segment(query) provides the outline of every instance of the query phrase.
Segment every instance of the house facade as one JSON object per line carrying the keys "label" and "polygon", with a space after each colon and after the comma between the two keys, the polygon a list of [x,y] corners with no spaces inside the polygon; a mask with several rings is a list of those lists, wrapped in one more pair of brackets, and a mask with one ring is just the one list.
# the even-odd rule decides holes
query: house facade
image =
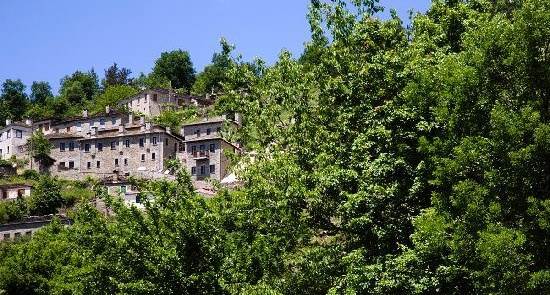
{"label": "house facade", "polygon": [[178,107],[186,107],[191,105],[198,106],[207,106],[213,103],[214,99],[209,96],[205,98],[191,96],[180,94],[168,89],[154,88],[156,89],[148,89],[140,91],[139,93],[133,96],[119,102],[119,107],[126,107],[128,111],[147,116],[156,116],[167,110],[172,110]]}
{"label": "house facade", "polygon": [[6,122],[6,126],[0,129],[0,158],[6,160],[14,156],[19,159],[27,157],[27,152],[26,145],[27,141],[32,133],[32,123],[29,119],[24,122],[12,122],[9,118]]}
{"label": "house facade", "polygon": [[9,200],[14,200],[18,198],[19,197],[27,197],[31,196],[32,186],[25,184],[7,184],[5,185],[0,185],[0,201]]}
{"label": "house facade", "polygon": [[[38,216],[30,217],[20,221],[7,223],[5,224],[0,224],[0,242],[5,241],[12,240],[16,240],[21,238],[25,236],[30,237],[37,231],[43,227],[49,225],[55,216],[51,215],[45,216]],[[64,216],[58,216],[60,223],[64,225],[71,225],[71,220]]]}
{"label": "house facade", "polygon": [[97,178],[103,178],[111,175],[126,174],[138,174],[142,176],[163,174],[164,169],[164,158],[169,157],[175,158],[179,146],[183,139],[180,135],[172,133],[170,129],[158,126],[146,121],[144,117],[135,118],[133,114],[128,115],[107,109],[105,113],[90,117],[85,113],[80,117],[56,122],[50,125],[45,135],[52,145],[50,156],[54,161],[47,173],[69,179],[80,179],[90,176]]}
{"label": "house facade", "polygon": [[238,125],[234,122],[228,120],[224,117],[218,117],[216,118],[208,119],[198,122],[184,124],[182,130],[185,140],[185,158],[183,159],[193,181],[200,181],[209,178],[221,181],[227,174],[229,163],[228,152],[233,153],[240,153],[239,147],[231,143],[222,137],[222,131],[226,124]]}

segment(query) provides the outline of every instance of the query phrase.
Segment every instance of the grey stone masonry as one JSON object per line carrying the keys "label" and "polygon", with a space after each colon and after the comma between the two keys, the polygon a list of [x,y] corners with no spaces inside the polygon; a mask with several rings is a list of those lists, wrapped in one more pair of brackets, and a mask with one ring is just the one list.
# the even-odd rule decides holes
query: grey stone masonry
{"label": "grey stone masonry", "polygon": [[52,145],[50,156],[55,162],[49,169],[49,174],[71,179],[82,179],[88,176],[98,178],[123,174],[128,175],[138,172],[148,172],[152,175],[164,172],[164,158],[168,157],[175,158],[179,146],[183,141],[183,137],[164,128],[145,121],[145,117],[137,118],[133,114],[128,115],[112,111],[107,113],[90,117],[85,112],[81,117],[55,122],[49,126],[46,136]]}
{"label": "grey stone masonry", "polygon": [[6,160],[14,156],[19,159],[27,157],[27,150],[26,145],[27,141],[32,133],[32,123],[29,119],[24,122],[13,122],[10,120],[6,120],[6,126],[0,129],[0,158]]}
{"label": "grey stone masonry", "polygon": [[197,122],[185,124],[182,129],[185,140],[185,151],[183,160],[190,174],[193,181],[200,181],[209,178],[221,181],[227,174],[229,162],[226,152],[237,153],[241,150],[237,146],[229,142],[222,137],[224,128],[226,124],[236,124],[222,117],[215,117],[217,118],[207,119]]}
{"label": "grey stone masonry", "polygon": [[207,106],[213,104],[213,99],[208,98],[194,97],[177,93],[169,89],[156,88],[154,89],[145,89],[133,96],[119,102],[118,106],[126,107],[129,111],[149,116],[156,116],[168,109],[172,109],[179,107],[194,105],[195,106]]}
{"label": "grey stone masonry", "polygon": [[[15,240],[19,239],[25,236],[32,236],[36,231],[45,226],[49,224],[52,220],[54,216],[50,215],[48,216],[40,216],[30,217],[20,221],[3,224],[0,224],[0,241]],[[71,220],[68,218],[63,216],[59,216],[61,224],[67,225],[71,224]]]}

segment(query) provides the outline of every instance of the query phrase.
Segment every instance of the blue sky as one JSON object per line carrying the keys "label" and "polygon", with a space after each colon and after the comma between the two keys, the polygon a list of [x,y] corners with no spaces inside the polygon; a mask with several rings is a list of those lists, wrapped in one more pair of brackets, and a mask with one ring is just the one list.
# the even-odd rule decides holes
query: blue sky
{"label": "blue sky", "polygon": [[[149,73],[162,52],[181,48],[189,52],[196,71],[200,72],[211,60],[212,54],[219,51],[219,40],[223,37],[236,46],[236,53],[241,53],[245,61],[258,56],[271,65],[284,47],[297,57],[303,52],[303,43],[309,40],[309,26],[306,19],[308,0],[209,0],[195,1],[159,0],[155,1],[135,0],[102,0],[90,1],[56,0],[47,1],[35,0],[1,0],[0,5],[0,26],[3,38],[0,47],[0,82],[10,79],[21,79],[29,91],[32,81],[48,81],[56,93],[61,78],[78,70],[87,71],[93,67],[101,79],[105,69],[115,62],[120,66],[132,69],[132,77],[142,72]],[[430,0],[405,1],[401,0],[381,0],[380,5],[395,8],[405,21],[408,9],[425,12],[429,5]]]}

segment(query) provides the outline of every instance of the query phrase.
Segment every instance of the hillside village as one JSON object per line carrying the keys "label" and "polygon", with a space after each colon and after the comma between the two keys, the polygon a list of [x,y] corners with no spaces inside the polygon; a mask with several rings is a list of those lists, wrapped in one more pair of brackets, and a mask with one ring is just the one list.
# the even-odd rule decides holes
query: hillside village
{"label": "hillside village", "polygon": [[[94,70],[65,75],[55,96],[46,82],[35,81],[28,92],[21,80],[5,80],[0,96],[0,139],[0,294],[218,294],[222,295],[415,294],[550,294],[550,25],[550,0],[474,1],[432,1],[427,13],[410,14],[410,26],[392,10],[390,19],[379,18],[377,1],[308,1],[311,38],[299,59],[284,49],[272,66],[259,58],[247,63],[222,41],[222,52],[213,56],[213,66],[196,75],[185,51],[162,53],[151,74],[128,79],[129,69],[108,68],[101,83]],[[266,9],[256,15],[264,22]]]}
{"label": "hillside village", "polygon": [[[165,111],[191,107],[206,108],[211,107],[215,100],[215,95],[204,98],[172,93],[170,89],[145,89],[133,96],[123,100],[116,106],[106,106],[104,112],[89,115],[88,110],[83,110],[80,116],[62,119],[53,117],[35,121],[28,120],[13,122],[7,119],[5,125],[0,131],[0,159],[8,159],[20,171],[28,169],[62,179],[75,180],[95,179],[108,189],[109,195],[120,196],[128,203],[139,205],[140,201],[138,197],[139,190],[128,179],[154,180],[161,179],[175,180],[174,176],[168,160],[176,161],[187,171],[198,193],[204,196],[211,196],[215,195],[214,183],[234,184],[235,178],[224,179],[229,175],[230,162],[228,155],[241,153],[241,146],[224,138],[228,127],[237,128],[242,124],[240,115],[236,114],[233,121],[226,116],[206,117],[181,125],[179,130],[173,130],[168,126],[163,126],[153,123],[154,118]],[[0,201],[30,196],[32,187],[25,183],[0,186]],[[41,161],[31,156],[30,138],[36,133],[41,133],[51,146],[46,160]]]}

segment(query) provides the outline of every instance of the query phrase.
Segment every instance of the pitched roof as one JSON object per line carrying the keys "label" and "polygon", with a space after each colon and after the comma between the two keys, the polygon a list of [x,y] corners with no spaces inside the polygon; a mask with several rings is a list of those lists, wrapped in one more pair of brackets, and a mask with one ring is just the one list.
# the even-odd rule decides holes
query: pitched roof
{"label": "pitched roof", "polygon": [[100,113],[90,116],[85,117],[81,116],[78,116],[64,119],[56,122],[52,124],[52,127],[56,125],[59,125],[75,121],[87,120],[104,117],[117,116],[125,116],[129,115],[125,112],[120,111],[111,109],[109,113]]}
{"label": "pitched roof", "polygon": [[20,183],[18,184],[8,184],[0,185],[0,188],[5,189],[29,188],[33,188],[33,186],[25,183]]}

